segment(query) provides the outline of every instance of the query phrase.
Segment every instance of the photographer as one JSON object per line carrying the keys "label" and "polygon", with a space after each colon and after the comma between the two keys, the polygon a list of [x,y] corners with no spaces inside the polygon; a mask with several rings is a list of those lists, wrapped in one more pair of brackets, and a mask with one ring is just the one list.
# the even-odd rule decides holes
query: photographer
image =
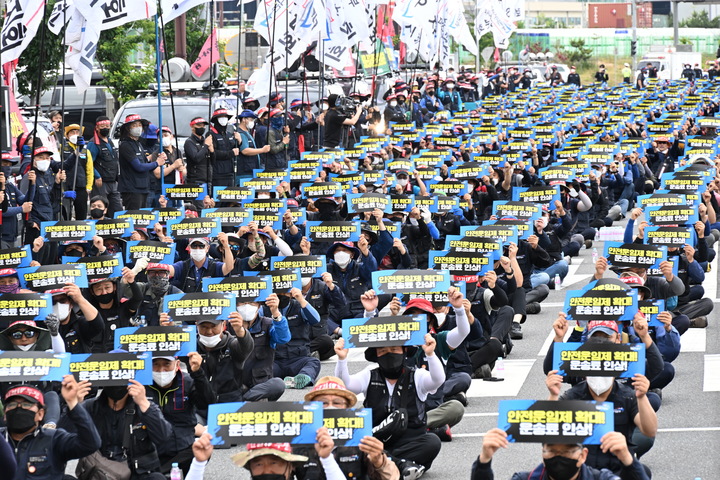
{"label": "photographer", "polygon": [[[175,142],[173,134],[169,127],[163,125],[162,130],[162,148],[161,152],[166,154],[164,169],[159,166],[154,170],[150,178],[150,188],[151,192],[148,198],[147,207],[152,208],[159,208],[158,198],[163,195],[162,184],[168,185],[183,184],[186,176],[186,168],[180,152],[175,146]],[[171,199],[167,205],[172,206],[179,207],[179,201]],[[151,157],[153,161],[157,161],[160,152],[153,154]],[[160,181],[161,176],[164,172],[164,182]]]}
{"label": "photographer", "polygon": [[328,97],[329,110],[325,113],[324,118],[325,133],[323,141],[324,146],[330,148],[341,146],[343,135],[344,126],[351,126],[356,124],[362,111],[362,105],[356,105],[354,115],[350,109],[352,100],[346,97],[340,97],[336,94],[333,94]]}

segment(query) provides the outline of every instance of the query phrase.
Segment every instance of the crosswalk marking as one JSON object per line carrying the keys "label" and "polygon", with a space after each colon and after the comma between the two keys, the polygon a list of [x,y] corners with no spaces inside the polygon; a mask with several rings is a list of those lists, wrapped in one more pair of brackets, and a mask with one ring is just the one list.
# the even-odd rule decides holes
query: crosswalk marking
{"label": "crosswalk marking", "polygon": [[577,274],[578,269],[585,259],[586,258],[580,257],[575,257],[572,259],[572,263],[569,267],[568,275],[565,278],[562,283],[562,288],[567,288],[576,284],[583,281],[587,281],[592,274]]}
{"label": "crosswalk marking", "polygon": [[704,355],[704,367],[703,390],[704,392],[713,391],[720,391],[720,354]]}
{"label": "crosswalk marking", "polygon": [[467,393],[467,397],[502,397],[506,396],[511,397],[517,396],[535,362],[535,359],[504,359],[505,373],[505,380],[497,382],[484,381],[480,379],[473,380]]}
{"label": "crosswalk marking", "polygon": [[692,328],[686,331],[681,337],[681,352],[706,352],[706,329]]}

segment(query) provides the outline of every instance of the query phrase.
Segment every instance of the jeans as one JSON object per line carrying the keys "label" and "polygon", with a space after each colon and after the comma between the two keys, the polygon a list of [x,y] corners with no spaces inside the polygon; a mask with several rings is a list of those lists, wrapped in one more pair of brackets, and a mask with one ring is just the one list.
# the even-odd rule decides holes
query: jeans
{"label": "jeans", "polygon": [[560,275],[561,280],[567,276],[569,269],[568,263],[564,260],[560,260],[543,270],[539,269],[534,270],[530,280],[533,288],[545,284],[549,285],[554,279],[555,275]]}

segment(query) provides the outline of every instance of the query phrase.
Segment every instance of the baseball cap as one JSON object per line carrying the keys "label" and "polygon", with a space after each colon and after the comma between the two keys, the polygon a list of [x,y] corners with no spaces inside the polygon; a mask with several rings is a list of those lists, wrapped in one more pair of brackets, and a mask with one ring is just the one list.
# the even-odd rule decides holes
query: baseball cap
{"label": "baseball cap", "polygon": [[191,238],[189,242],[188,241],[188,245],[192,245],[195,242],[199,242],[203,243],[207,246],[211,245],[210,244],[209,240],[205,237],[198,237],[194,238]]}
{"label": "baseball cap", "polygon": [[26,385],[21,385],[11,389],[6,393],[5,398],[6,404],[8,399],[15,397],[20,397],[25,399],[36,403],[43,407],[44,407],[44,396],[42,392],[38,389],[34,387]]}
{"label": "baseball cap", "polygon": [[590,321],[587,325],[587,336],[588,338],[598,332],[604,333],[608,335],[617,334],[618,332],[618,327],[617,322],[613,321]]}
{"label": "baseball cap", "polygon": [[257,118],[257,116],[252,110],[246,109],[236,116],[239,118]]}

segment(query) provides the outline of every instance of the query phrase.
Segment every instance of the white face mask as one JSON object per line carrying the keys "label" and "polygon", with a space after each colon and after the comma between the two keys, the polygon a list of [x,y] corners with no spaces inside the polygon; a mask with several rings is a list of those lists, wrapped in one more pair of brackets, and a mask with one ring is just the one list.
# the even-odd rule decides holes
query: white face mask
{"label": "white face mask", "polygon": [[15,345],[19,350],[24,351],[30,351],[35,345],[35,343],[27,345]]}
{"label": "white face mask", "polygon": [[251,322],[256,318],[259,308],[260,307],[250,304],[244,304],[237,307],[237,311],[240,315],[244,321]]}
{"label": "white face mask", "polygon": [[75,135],[71,135],[68,137],[68,141],[73,144],[77,144],[78,136],[77,134],[73,134]]}
{"label": "white face mask", "polygon": [[601,395],[611,388],[614,382],[615,378],[613,377],[586,377],[586,380],[589,387],[596,395]]}
{"label": "white face mask", "polygon": [[311,283],[312,281],[312,277],[302,277],[301,280],[302,286],[305,287]]}
{"label": "white face mask", "polygon": [[409,180],[407,179],[398,179],[397,182],[397,184],[403,187],[405,187],[408,183]]}
{"label": "white face mask", "polygon": [[228,118],[226,117],[219,117],[217,121],[220,126],[226,126],[228,123]]}
{"label": "white face mask", "polygon": [[369,106],[370,104],[370,100],[365,100],[360,103],[364,106]]}
{"label": "white face mask", "polygon": [[190,257],[195,261],[199,262],[203,261],[206,257],[206,253],[205,249],[191,249],[190,252]]}
{"label": "white face mask", "polygon": [[173,381],[175,377],[176,373],[175,371],[165,372],[155,372],[154,370],[152,374],[154,383],[161,387],[166,387],[170,385]]}
{"label": "white face mask", "polygon": [[329,109],[329,105],[324,103],[322,104],[321,105],[321,110],[324,111],[325,111]]}
{"label": "white face mask", "polygon": [[168,147],[173,145],[172,137],[163,137],[162,139],[162,143],[163,147]]}
{"label": "white face mask", "polygon": [[130,136],[135,137],[140,137],[140,134],[141,136],[143,130],[142,127],[132,127],[134,128],[130,128],[129,131]]}
{"label": "white face mask", "polygon": [[257,197],[259,199],[269,199],[270,197],[270,195],[268,194],[258,194]]}
{"label": "white face mask", "polygon": [[439,328],[440,327],[445,323],[446,319],[446,314],[444,313],[434,313],[435,316],[437,320],[437,324]]}
{"label": "white face mask", "polygon": [[35,162],[37,170],[42,171],[40,172],[45,172],[49,169],[51,161],[49,160],[40,160]]}
{"label": "white face mask", "polygon": [[390,104],[391,107],[393,107],[397,106],[397,101],[391,101]]}
{"label": "white face mask", "polygon": [[340,268],[346,268],[349,264],[352,258],[352,256],[349,252],[339,251],[334,254],[334,260]]}
{"label": "white face mask", "polygon": [[249,121],[247,124],[248,131],[253,129],[255,125],[255,121]]}
{"label": "white face mask", "polygon": [[64,303],[57,303],[53,305],[53,313],[57,316],[60,321],[67,319],[70,313],[71,305]]}
{"label": "white face mask", "polygon": [[453,90],[455,85],[453,84],[447,84],[446,88],[449,90]]}
{"label": "white face mask", "polygon": [[222,336],[222,332],[221,334],[210,336],[199,335],[198,341],[204,346],[210,348],[214,347],[220,343]]}

